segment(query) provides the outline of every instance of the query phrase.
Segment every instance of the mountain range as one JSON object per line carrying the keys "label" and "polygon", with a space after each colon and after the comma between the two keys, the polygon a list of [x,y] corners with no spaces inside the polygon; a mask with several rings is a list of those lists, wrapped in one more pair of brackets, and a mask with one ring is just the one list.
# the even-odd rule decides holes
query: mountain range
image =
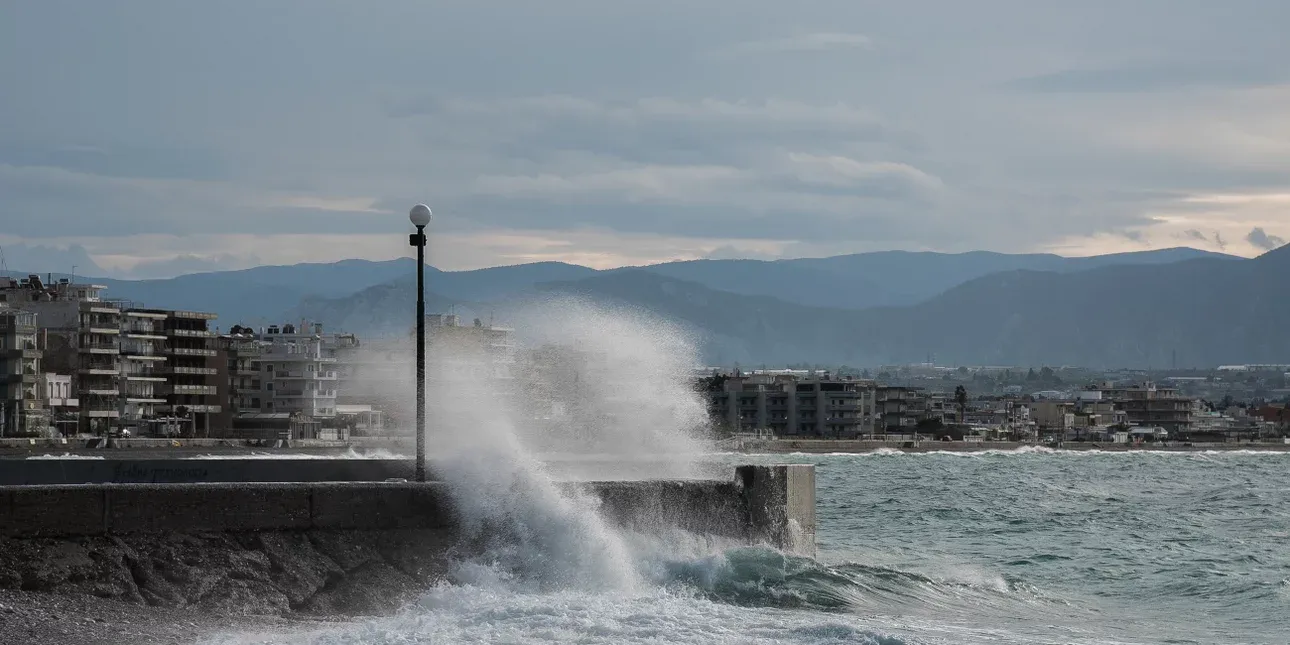
{"label": "mountain range", "polygon": [[[719,364],[809,362],[863,365],[924,360],[930,354],[943,364],[1078,365],[1097,366],[1206,365],[1228,362],[1290,362],[1290,288],[1290,249],[1283,248],[1252,260],[1184,248],[1080,258],[1041,254],[883,252],[797,260],[698,260],[599,271],[581,266],[551,262],[450,272],[427,267],[428,312],[454,310],[466,317],[506,319],[535,298],[573,296],[642,309],[684,325],[700,339],[705,361]],[[403,259],[381,262],[354,260],[185,275],[167,280],[94,280],[110,288],[107,295],[159,307],[215,311],[224,326],[307,320],[366,335],[405,334],[415,290],[415,261]]]}

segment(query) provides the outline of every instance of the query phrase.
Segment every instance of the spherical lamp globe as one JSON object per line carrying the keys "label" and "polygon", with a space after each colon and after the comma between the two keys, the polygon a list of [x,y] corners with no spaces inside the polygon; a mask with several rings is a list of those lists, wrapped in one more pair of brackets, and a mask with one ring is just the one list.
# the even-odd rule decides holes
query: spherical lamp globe
{"label": "spherical lamp globe", "polygon": [[409,219],[413,225],[419,227],[425,227],[430,223],[432,214],[431,209],[424,204],[417,204],[410,210]]}

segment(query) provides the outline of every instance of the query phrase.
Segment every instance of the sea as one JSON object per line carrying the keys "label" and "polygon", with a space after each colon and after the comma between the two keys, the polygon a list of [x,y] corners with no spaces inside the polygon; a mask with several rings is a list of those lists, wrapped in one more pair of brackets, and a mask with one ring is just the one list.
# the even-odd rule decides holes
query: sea
{"label": "sea", "polygon": [[[639,536],[608,536],[583,528],[555,531],[556,539],[528,541],[508,559],[472,563],[395,615],[273,633],[225,633],[208,641],[222,645],[373,645],[474,643],[662,643],[729,644],[760,643],[902,645],[929,644],[1047,645],[1052,644],[1290,644],[1290,454],[1253,452],[1113,452],[1025,449],[1003,452],[908,454],[885,450],[867,454],[807,455],[715,455],[717,463],[811,463],[817,466],[818,555],[814,558],[789,556],[770,549],[717,544],[697,536],[650,540]],[[588,549],[589,540],[614,540],[634,570],[631,583],[609,584],[594,576],[532,577],[552,574],[552,566],[605,566],[602,561],[544,551]],[[561,523],[560,513],[536,508],[541,527]],[[514,562],[541,560],[546,568],[515,569]]]}

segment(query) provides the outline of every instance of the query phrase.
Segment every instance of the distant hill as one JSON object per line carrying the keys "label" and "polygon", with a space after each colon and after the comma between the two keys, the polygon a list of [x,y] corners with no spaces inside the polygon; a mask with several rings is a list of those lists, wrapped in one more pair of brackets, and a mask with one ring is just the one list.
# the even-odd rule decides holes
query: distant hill
{"label": "distant hill", "polygon": [[[1022,270],[1068,273],[1115,265],[1166,264],[1198,258],[1240,259],[1233,256],[1186,248],[1171,249],[1070,258],[1051,254],[1006,254],[980,251],[952,254],[925,252],[886,251],[821,258],[777,261],[800,270],[832,274],[836,279],[815,284],[804,281],[781,293],[793,293],[790,301],[819,306],[860,309],[878,306],[905,305],[922,302],[966,281],[998,272]],[[716,288],[722,288],[702,280],[695,280]],[[761,295],[772,295],[777,292],[755,292]],[[848,285],[855,285],[857,291],[848,291]],[[682,275],[673,275],[685,279],[695,279]]]}
{"label": "distant hill", "polygon": [[[640,308],[676,321],[700,336],[707,361],[725,364],[808,362],[866,364],[918,361],[931,354],[944,364],[981,364],[1121,366],[1210,365],[1227,362],[1290,362],[1290,256],[1289,247],[1250,261],[1208,256],[1165,264],[1108,265],[1075,272],[1013,270],[976,278],[917,305],[850,310],[799,305],[770,297],[731,293],[642,269],[605,272],[578,280],[541,283],[529,290],[487,305],[454,303],[467,318],[486,307],[502,314],[530,298],[553,294],[569,294],[629,308]],[[398,292],[382,286],[302,312],[320,320],[332,315],[346,327],[367,320],[404,319],[413,290]]]}

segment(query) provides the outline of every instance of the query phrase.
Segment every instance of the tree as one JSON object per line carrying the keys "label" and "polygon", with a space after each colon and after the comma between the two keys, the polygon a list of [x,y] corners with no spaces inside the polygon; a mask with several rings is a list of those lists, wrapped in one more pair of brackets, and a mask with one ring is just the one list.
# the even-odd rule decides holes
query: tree
{"label": "tree", "polygon": [[1033,368],[1029,368],[1026,377],[1026,381],[1031,382],[1035,381],[1037,378],[1037,374]]}
{"label": "tree", "polygon": [[955,388],[954,398],[959,410],[959,423],[965,423],[965,414],[968,395],[965,387],[960,385]]}

